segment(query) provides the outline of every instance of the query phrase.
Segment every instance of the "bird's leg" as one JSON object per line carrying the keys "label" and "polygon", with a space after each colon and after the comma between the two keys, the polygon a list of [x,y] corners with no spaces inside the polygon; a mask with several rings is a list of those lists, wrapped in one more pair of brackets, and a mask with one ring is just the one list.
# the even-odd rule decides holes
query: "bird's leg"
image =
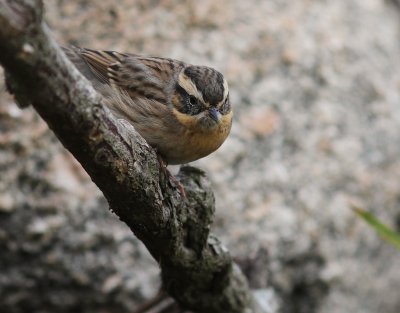
{"label": "bird's leg", "polygon": [[167,168],[168,164],[167,164],[159,153],[157,153],[157,156],[160,166],[161,169],[164,173],[176,186],[179,190],[183,198],[186,198],[186,193],[184,187],[179,181]]}

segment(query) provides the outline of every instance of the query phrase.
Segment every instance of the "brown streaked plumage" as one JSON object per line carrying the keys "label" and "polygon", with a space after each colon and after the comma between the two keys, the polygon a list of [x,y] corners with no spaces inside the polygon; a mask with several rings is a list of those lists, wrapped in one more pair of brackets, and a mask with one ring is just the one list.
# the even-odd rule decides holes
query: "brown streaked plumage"
{"label": "brown streaked plumage", "polygon": [[117,117],[125,119],[131,123],[150,145],[154,147],[168,164],[178,164],[187,163],[206,156],[219,148],[229,134],[233,116],[229,100],[229,94],[227,82],[219,72],[209,67],[192,65],[172,59],[156,57],[147,57],[134,54],[122,53],[111,51],[100,51],[75,47],[64,49],[70,59],[81,72],[105,98],[105,103]]}

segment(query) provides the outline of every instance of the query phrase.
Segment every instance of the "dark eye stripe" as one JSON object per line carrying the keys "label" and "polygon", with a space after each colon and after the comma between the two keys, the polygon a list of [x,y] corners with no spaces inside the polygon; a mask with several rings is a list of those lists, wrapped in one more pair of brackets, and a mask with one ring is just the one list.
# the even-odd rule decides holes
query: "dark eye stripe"
{"label": "dark eye stripe", "polygon": [[203,105],[202,105],[198,100],[196,104],[191,103],[190,101],[190,97],[194,97],[193,95],[189,95],[187,91],[182,87],[178,84],[176,86],[176,90],[179,95],[180,95],[181,99],[181,107],[177,108],[180,112],[185,113],[191,115],[196,115],[203,111],[204,109]]}
{"label": "dark eye stripe", "polygon": [[182,98],[184,98],[188,96],[189,96],[189,95],[185,89],[178,84],[176,86],[176,91],[180,94]]}

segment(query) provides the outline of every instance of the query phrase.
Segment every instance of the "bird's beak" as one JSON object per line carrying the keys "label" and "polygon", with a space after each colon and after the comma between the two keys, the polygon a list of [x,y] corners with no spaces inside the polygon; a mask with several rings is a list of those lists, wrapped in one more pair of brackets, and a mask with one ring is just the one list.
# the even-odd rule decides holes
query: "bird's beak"
{"label": "bird's beak", "polygon": [[220,112],[216,109],[217,108],[212,107],[207,111],[209,111],[209,115],[211,119],[212,118],[215,122],[218,122],[221,116]]}

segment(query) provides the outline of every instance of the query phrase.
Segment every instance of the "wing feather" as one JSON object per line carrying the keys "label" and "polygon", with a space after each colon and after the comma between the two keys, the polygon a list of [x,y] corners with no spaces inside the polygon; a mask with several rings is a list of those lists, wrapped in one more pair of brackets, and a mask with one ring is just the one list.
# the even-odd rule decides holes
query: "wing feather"
{"label": "wing feather", "polygon": [[121,56],[111,51],[100,51],[88,49],[82,49],[80,56],[84,59],[91,70],[99,80],[103,83],[108,83],[109,81],[108,72],[109,66],[115,64],[116,62],[120,62],[122,55]]}
{"label": "wing feather", "polygon": [[83,74],[101,91],[101,85],[108,85],[116,89],[120,89],[127,93],[133,100],[138,97],[146,98],[167,104],[166,90],[166,86],[170,86],[176,70],[183,67],[184,63],[171,59],[156,57],[146,57],[134,54],[128,54],[111,51],[101,51],[74,47],[70,49],[65,49],[69,57]]}

